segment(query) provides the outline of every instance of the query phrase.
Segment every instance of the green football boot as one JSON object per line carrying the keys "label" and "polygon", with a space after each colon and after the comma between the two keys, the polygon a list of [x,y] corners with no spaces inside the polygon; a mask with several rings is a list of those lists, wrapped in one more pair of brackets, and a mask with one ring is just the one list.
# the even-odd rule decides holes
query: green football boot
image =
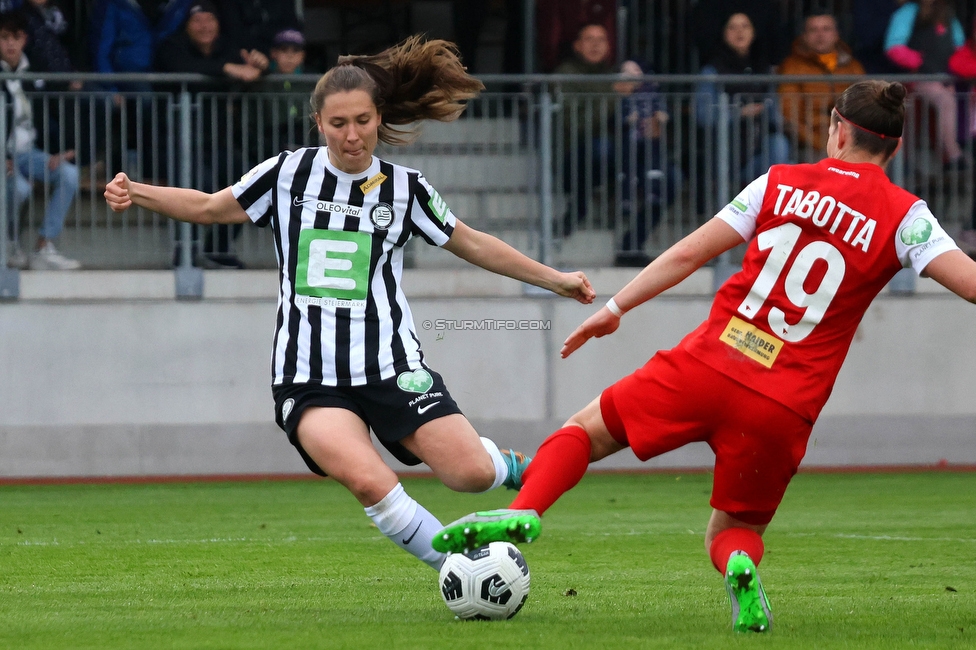
{"label": "green football boot", "polygon": [[725,579],[726,589],[731,602],[733,630],[737,632],[751,632],[764,633],[771,630],[773,615],[754,563],[747,554],[740,552],[732,555],[728,563]]}
{"label": "green football boot", "polygon": [[522,510],[500,509],[501,510],[480,511],[457,520],[446,526],[432,538],[432,547],[439,552],[446,553],[466,552],[486,545],[494,541],[503,541],[515,544],[531,542],[538,537],[541,531],[541,520],[536,510]]}
{"label": "green football boot", "polygon": [[522,486],[522,476],[532,459],[521,452],[510,449],[500,451],[508,468],[508,476],[502,484],[509,489],[519,491]]}

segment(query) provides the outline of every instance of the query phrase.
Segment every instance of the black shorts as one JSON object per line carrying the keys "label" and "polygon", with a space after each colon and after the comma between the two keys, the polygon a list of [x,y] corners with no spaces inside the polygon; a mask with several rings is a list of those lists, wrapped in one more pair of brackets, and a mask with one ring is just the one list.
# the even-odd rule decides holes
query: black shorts
{"label": "black shorts", "polygon": [[342,408],[353,412],[368,425],[382,445],[401,462],[410,466],[420,464],[421,460],[400,444],[400,440],[413,433],[424,424],[441,417],[462,413],[445,386],[440,375],[429,368],[401,373],[396,377],[360,386],[327,386],[315,383],[277,385],[272,387],[275,404],[275,421],[283,429],[311,471],[322,476],[327,475],[307,454],[297,439],[297,426],[305,409],[309,407],[325,407]]}

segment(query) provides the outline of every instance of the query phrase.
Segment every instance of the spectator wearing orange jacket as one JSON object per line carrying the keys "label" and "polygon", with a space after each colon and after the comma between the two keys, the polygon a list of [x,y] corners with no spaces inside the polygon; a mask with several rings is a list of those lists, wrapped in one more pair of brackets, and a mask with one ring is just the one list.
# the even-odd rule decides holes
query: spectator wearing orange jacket
{"label": "spectator wearing orange jacket", "polygon": [[[831,111],[838,96],[849,86],[851,82],[837,82],[826,79],[819,81],[782,83],[778,89],[786,125],[796,135],[799,158],[813,161],[822,158],[825,151]],[[840,39],[836,18],[826,11],[814,10],[805,18],[803,33],[793,42],[791,54],[779,65],[778,72],[785,75],[840,75],[865,74],[865,70],[859,61],[853,57],[850,47]]]}

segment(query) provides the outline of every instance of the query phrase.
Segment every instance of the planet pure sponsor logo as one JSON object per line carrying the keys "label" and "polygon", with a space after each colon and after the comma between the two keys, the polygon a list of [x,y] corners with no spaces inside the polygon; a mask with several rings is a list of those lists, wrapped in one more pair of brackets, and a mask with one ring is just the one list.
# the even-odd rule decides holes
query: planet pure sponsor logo
{"label": "planet pure sponsor logo", "polygon": [[407,392],[422,393],[426,393],[433,386],[433,379],[429,372],[424,369],[413,370],[400,373],[397,378],[397,384],[400,389]]}
{"label": "planet pure sponsor logo", "polygon": [[[408,402],[408,407],[412,407],[431,399],[440,398],[444,396],[443,393],[438,391],[439,392],[425,393],[413,399]],[[418,413],[422,414],[432,406],[440,403],[439,401],[424,406],[418,409]]]}
{"label": "planet pure sponsor logo", "polygon": [[926,243],[930,237],[933,231],[932,225],[926,218],[920,217],[915,219],[911,225],[907,226],[901,230],[899,235],[902,242],[906,245],[911,246]]}

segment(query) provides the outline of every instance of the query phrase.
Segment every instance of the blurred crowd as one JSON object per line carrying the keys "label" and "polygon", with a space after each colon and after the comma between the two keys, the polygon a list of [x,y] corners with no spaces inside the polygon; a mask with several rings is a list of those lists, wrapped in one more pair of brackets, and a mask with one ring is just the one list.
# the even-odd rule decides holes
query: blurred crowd
{"label": "blurred crowd", "polygon": [[[564,82],[562,92],[582,97],[591,92],[617,97],[616,108],[597,123],[584,102],[567,104],[562,186],[569,201],[558,227],[566,237],[586,221],[595,185],[615,183],[625,222],[619,233],[617,264],[646,264],[645,243],[677,191],[682,172],[672,163],[666,140],[672,119],[662,89],[641,79],[652,73],[701,72],[695,91],[695,126],[707,144],[720,132],[735,132],[736,147],[728,164],[745,183],[775,163],[817,160],[823,156],[830,110],[847,83],[832,80],[837,75],[908,73],[952,73],[956,80],[917,82],[909,86],[926,118],[933,152],[944,172],[970,174],[974,167],[963,145],[976,139],[976,93],[962,101],[976,77],[976,23],[972,1],[907,0],[705,0],[657,3],[646,0],[535,0],[532,71],[575,75],[620,74],[622,82]],[[214,80],[190,87],[197,95],[245,90],[273,91],[263,111],[261,135],[242,146],[240,127],[211,129],[212,143],[194,155],[194,185],[211,192],[264,156],[308,141],[307,109],[300,97],[308,90],[278,76],[322,72],[335,62],[323,56],[322,38],[307,38],[302,14],[328,8],[346,24],[346,13],[375,11],[371,4],[306,0],[304,13],[288,0],[0,0],[0,70],[21,72],[198,73]],[[66,269],[78,267],[53,247],[78,184],[94,174],[79,174],[76,166],[103,165],[106,158],[153,180],[166,173],[161,162],[179,152],[166,152],[160,133],[145,128],[133,117],[154,110],[147,92],[170,89],[140,81],[48,84],[12,81],[3,84],[9,102],[8,181],[9,212],[16,215],[40,176],[50,194],[38,241],[29,256],[19,247],[13,250],[14,265]],[[525,3],[521,0],[453,1],[450,23],[463,62],[474,72],[526,73]],[[240,261],[231,253],[235,232],[225,227],[194,235],[194,261],[206,266],[240,268]],[[341,33],[343,53],[372,53],[424,28],[414,20],[386,31],[364,26],[370,38],[357,41]],[[95,92],[113,99],[104,105],[83,103],[32,111],[29,91]],[[240,98],[229,96],[221,103],[199,103],[196,128],[235,122],[241,111]],[[742,81],[743,75],[820,75],[815,82]],[[971,223],[960,242],[976,252],[976,201]],[[716,111],[720,92],[734,99],[731,114]],[[484,55],[486,39],[502,46],[492,61]],[[688,26],[683,35],[666,31],[675,23]],[[396,18],[389,11],[379,19],[389,24]],[[735,82],[721,82],[722,75],[737,75]]]}

